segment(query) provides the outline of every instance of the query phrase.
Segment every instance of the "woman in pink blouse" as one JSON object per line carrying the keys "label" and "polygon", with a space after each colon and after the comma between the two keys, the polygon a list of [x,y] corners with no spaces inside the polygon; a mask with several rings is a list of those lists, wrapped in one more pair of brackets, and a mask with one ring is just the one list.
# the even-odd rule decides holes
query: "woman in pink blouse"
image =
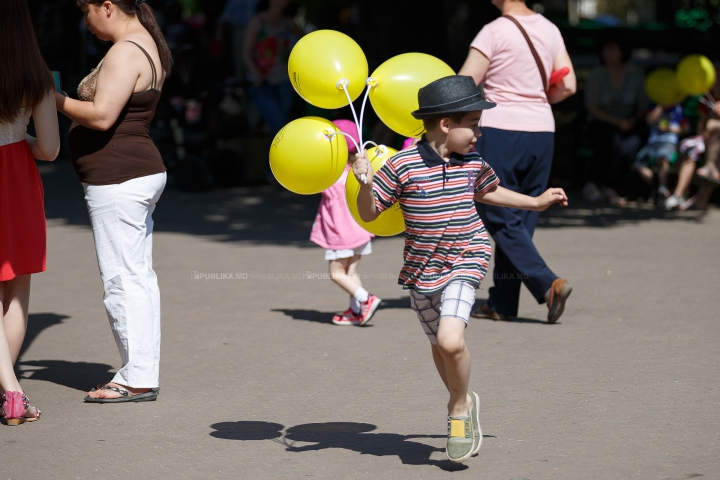
{"label": "woman in pink blouse", "polygon": [[[550,104],[559,102],[576,92],[576,76],[562,37],[557,27],[541,15],[528,8],[523,0],[491,0],[503,16],[484,26],[471,44],[468,56],[459,74],[472,76],[478,84],[483,83],[487,100],[497,103],[497,108],[484,112],[480,124],[482,135],[477,141],[476,149],[494,170],[505,188],[530,196],[537,196],[547,188],[553,157],[555,124]],[[496,242],[495,254],[494,287],[490,289],[488,301],[475,310],[473,316],[502,320],[517,316],[521,283],[525,284],[538,302],[548,304],[548,323],[555,323],[564,310],[564,304],[573,287],[550,270],[533,244],[532,237],[540,213],[535,212],[478,204],[478,211],[486,227]],[[552,72],[567,68],[568,73],[556,83],[551,82]]]}

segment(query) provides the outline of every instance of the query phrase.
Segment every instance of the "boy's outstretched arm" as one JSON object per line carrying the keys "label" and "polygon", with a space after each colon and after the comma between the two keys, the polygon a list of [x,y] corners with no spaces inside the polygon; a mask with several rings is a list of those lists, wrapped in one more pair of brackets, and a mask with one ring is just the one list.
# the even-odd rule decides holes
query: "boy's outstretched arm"
{"label": "boy's outstretched arm", "polygon": [[[353,173],[360,185],[360,188],[357,200],[357,205],[359,214],[362,220],[366,222],[370,222],[376,219],[380,214],[377,209],[375,201],[375,197],[372,188],[374,173],[370,164],[364,151],[362,153],[358,153],[352,167]],[[364,174],[366,178],[366,183],[360,178]]]}
{"label": "boy's outstretched arm", "polygon": [[476,194],[474,198],[478,202],[491,205],[508,207],[528,210],[543,211],[553,204],[558,203],[563,206],[568,206],[568,199],[563,189],[559,188],[550,188],[538,197],[532,197],[525,195],[498,186],[483,194]]}

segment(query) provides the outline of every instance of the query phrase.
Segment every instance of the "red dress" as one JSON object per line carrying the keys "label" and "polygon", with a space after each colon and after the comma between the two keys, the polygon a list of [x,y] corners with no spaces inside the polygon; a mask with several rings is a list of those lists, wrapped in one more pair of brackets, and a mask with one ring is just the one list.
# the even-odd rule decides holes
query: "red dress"
{"label": "red dress", "polygon": [[11,280],[18,276],[46,271],[46,226],[44,208],[44,193],[40,176],[31,151],[25,137],[27,126],[30,117],[29,112],[21,114],[12,124],[0,124],[0,282]]}

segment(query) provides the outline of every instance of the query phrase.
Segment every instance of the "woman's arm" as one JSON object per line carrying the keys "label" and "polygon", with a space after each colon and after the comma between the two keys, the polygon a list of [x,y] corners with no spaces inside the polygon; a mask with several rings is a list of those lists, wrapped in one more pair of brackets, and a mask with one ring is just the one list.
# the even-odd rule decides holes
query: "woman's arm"
{"label": "woman's arm", "polygon": [[568,67],[570,71],[561,81],[551,85],[547,94],[548,101],[551,105],[557,103],[576,93],[577,89],[577,81],[575,72],[569,55],[566,49],[563,49],[563,51],[559,53],[554,62],[553,71],[556,71],[565,67]]}
{"label": "woman's arm", "polygon": [[252,56],[260,26],[257,16],[255,16],[250,21],[246,29],[243,45],[243,60],[246,68],[252,75],[255,84],[259,85],[263,83],[263,77],[256,65]]}
{"label": "woman's arm", "polygon": [[135,90],[141,71],[141,61],[148,62],[138,47],[128,42],[118,42],[110,50],[103,61],[98,77],[96,93],[93,102],[88,102],[71,99],[56,93],[55,97],[58,110],[80,125],[97,130],[106,131],[114,125],[124,107]]}
{"label": "woman's arm", "polygon": [[563,206],[568,206],[568,199],[563,189],[559,188],[551,188],[538,197],[532,197],[525,195],[498,186],[483,194],[476,194],[474,198],[477,202],[491,205],[537,211],[544,211],[550,206],[555,203],[559,203]]}
{"label": "woman's arm", "polygon": [[472,76],[478,86],[484,79],[490,64],[490,60],[481,52],[475,48],[471,47],[464,63],[458,74],[461,75]]}
{"label": "woman's arm", "polygon": [[25,135],[34,157],[39,160],[52,161],[57,157],[60,149],[60,141],[57,114],[54,97],[53,92],[48,92],[40,103],[34,107],[32,114],[34,124],[37,137]]}

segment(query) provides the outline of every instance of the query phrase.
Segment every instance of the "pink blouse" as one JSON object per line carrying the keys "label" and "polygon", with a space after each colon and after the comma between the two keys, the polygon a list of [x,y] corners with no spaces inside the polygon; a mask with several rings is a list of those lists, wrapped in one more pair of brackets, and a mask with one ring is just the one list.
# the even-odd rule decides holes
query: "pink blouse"
{"label": "pink blouse", "polygon": [[352,249],[365,245],[374,236],[358,225],[350,214],[345,197],[345,184],[347,176],[350,171],[349,164],[340,178],[334,185],[322,192],[322,197],[309,239],[323,248],[335,250]]}
{"label": "pink blouse", "polygon": [[[497,103],[497,107],[483,112],[479,126],[515,131],[538,132],[555,132],[555,124],[552,111],[543,88],[542,78],[527,42],[518,28],[510,19],[500,17],[484,26],[470,45],[490,59],[490,65],[483,81],[487,100]],[[552,23],[540,14],[518,15],[514,17],[524,28],[535,46],[548,77],[553,70],[554,62],[559,53],[565,50],[565,45],[559,29]]]}

